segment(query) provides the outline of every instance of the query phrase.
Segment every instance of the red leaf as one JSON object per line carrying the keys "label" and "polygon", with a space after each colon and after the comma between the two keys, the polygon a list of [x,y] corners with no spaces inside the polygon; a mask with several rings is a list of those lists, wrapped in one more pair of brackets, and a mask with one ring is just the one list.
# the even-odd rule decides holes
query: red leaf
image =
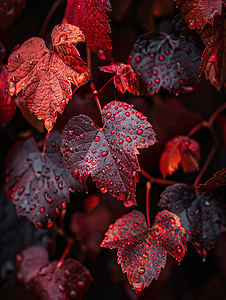
{"label": "red leaf", "polygon": [[38,246],[32,246],[22,251],[22,253],[17,255],[17,278],[38,300],[52,300],[57,299],[61,300],[68,299],[76,299],[81,300],[87,292],[93,280],[88,269],[79,262],[73,259],[66,259],[58,269],[57,267],[58,261],[48,261],[48,253],[45,248]]}
{"label": "red leaf", "polygon": [[114,77],[114,83],[115,85],[121,93],[125,93],[128,89],[128,92],[135,94],[135,93],[139,94],[137,73],[135,73],[133,69],[130,65],[121,63],[119,62],[114,62],[109,65],[101,67],[100,70],[106,72],[113,73],[117,73]]}
{"label": "red leaf", "polygon": [[204,184],[198,184],[200,185],[195,188],[201,193],[206,192],[210,192],[221,186],[225,186],[226,184],[226,168],[215,173],[214,175],[215,176],[210,179]]}
{"label": "red leaf", "polygon": [[22,12],[22,10],[26,8],[26,1],[24,0],[15,1],[13,0],[4,0],[6,1],[1,1],[0,6],[0,21],[1,19],[0,25],[0,29],[1,33],[4,33],[7,28],[11,25],[16,18],[19,18]]}
{"label": "red leaf", "polygon": [[171,36],[160,32],[150,32],[138,37],[129,56],[128,64],[131,64],[134,70],[139,77],[140,91],[144,95],[149,97],[155,93],[157,93],[161,87],[168,90],[177,96],[180,92],[185,93],[191,93],[200,81],[199,75],[200,75],[199,67],[201,59],[201,55],[202,51],[195,35],[191,34],[189,30],[185,31],[184,28],[178,30],[178,24],[174,24],[176,30]]}
{"label": "red leaf", "polygon": [[197,141],[190,139],[186,136],[178,136],[171,140],[166,143],[164,152],[161,155],[159,163],[160,165],[160,170],[164,178],[165,178],[168,173],[171,175],[177,170],[180,163],[184,173],[194,173],[199,165],[200,155],[200,147]]}
{"label": "red leaf", "polygon": [[0,124],[8,123],[12,118],[13,114],[14,115],[16,107],[14,99],[10,96],[6,90],[7,88],[7,70],[5,66],[3,66],[0,72],[0,107],[1,105],[0,114]]}
{"label": "red leaf", "polygon": [[67,172],[65,164],[62,159],[62,156],[60,152],[61,134],[55,132],[50,135],[47,141],[45,154],[42,154],[39,150],[34,139],[30,138],[22,142],[15,146],[9,155],[6,167],[6,189],[13,202],[16,206],[17,212],[19,216],[25,216],[38,227],[52,226],[52,221],[58,216],[62,206],[64,208],[69,200],[69,191],[79,190],[86,191],[84,184],[80,183],[72,178],[69,172]]}
{"label": "red leaf", "polygon": [[214,18],[214,22],[212,25],[208,24],[201,30],[197,31],[203,39],[203,41],[206,45],[205,51],[203,51],[201,64],[202,72],[205,73],[206,79],[210,79],[211,84],[212,84],[219,90],[220,88],[226,80],[226,57],[225,53],[226,45],[226,23],[225,12],[224,15],[218,16]]}
{"label": "red leaf", "polygon": [[111,50],[112,49],[111,42],[109,35],[111,29],[109,23],[109,18],[105,13],[112,10],[111,5],[109,0],[101,0],[103,1],[95,0],[68,0],[66,9],[63,21],[74,25],[79,27],[84,33],[86,38],[86,42],[91,51],[97,53],[98,57],[102,59],[107,59],[113,61]]}
{"label": "red leaf", "polygon": [[[9,91],[11,95],[19,93],[22,89],[22,95],[24,102],[32,113],[34,113],[40,119],[44,119],[46,129],[51,131],[59,113],[63,113],[65,107],[72,95],[71,85],[70,82],[77,86],[89,78],[88,71],[84,63],[79,56],[79,52],[70,42],[79,41],[84,37],[82,33],[77,27],[67,24],[62,24],[55,27],[52,34],[53,50],[55,51],[50,51],[45,45],[44,41],[40,38],[35,37],[28,40],[18,49],[11,54],[8,61],[9,80]],[[72,65],[68,61],[72,61]],[[76,65],[78,62],[78,68]]]}
{"label": "red leaf", "polygon": [[121,265],[122,271],[127,273],[127,276],[130,283],[136,291],[141,291],[152,282],[153,278],[157,279],[161,270],[161,267],[165,267],[167,251],[179,261],[184,257],[186,248],[184,238],[185,231],[176,215],[168,212],[169,211],[162,211],[156,215],[154,223],[152,227],[148,228],[145,217],[141,212],[135,210],[119,219],[115,223],[110,225],[105,237],[101,245],[102,247],[113,248],[118,248],[118,261]]}
{"label": "red leaf", "polygon": [[82,251],[88,255],[93,260],[97,259],[101,252],[100,244],[104,237],[104,234],[108,228],[108,226],[112,221],[112,217],[110,212],[104,204],[102,202],[90,212],[86,212],[78,211],[74,212],[72,216],[70,225],[71,231],[76,237],[78,241]]}
{"label": "red leaf", "polygon": [[146,121],[146,117],[141,113],[132,108],[134,107],[123,102],[112,101],[103,108],[103,128],[99,128],[88,116],[82,115],[71,118],[63,130],[62,151],[65,161],[73,177],[85,183],[90,173],[98,188],[103,192],[109,191],[110,194],[119,199],[124,201],[124,206],[130,206],[136,203],[135,198],[135,193],[137,178],[137,172],[140,169],[137,157],[138,149],[146,148],[156,142],[155,134],[150,123]]}
{"label": "red leaf", "polygon": [[226,231],[225,198],[225,194],[220,190],[210,193],[204,193],[199,196],[197,194],[184,184],[175,184],[175,185],[167,187],[162,194],[158,205],[163,209],[167,209],[180,217],[182,225],[186,231],[186,240],[192,242],[202,258],[206,257],[207,252],[211,249],[222,231]]}
{"label": "red leaf", "polygon": [[206,0],[176,0],[176,5],[180,10],[181,15],[183,16],[185,20],[188,24],[191,29],[201,29],[208,23],[212,24],[213,26],[214,18],[217,14],[221,15],[222,9],[222,4],[226,5],[226,1],[224,0],[210,0],[212,1]]}

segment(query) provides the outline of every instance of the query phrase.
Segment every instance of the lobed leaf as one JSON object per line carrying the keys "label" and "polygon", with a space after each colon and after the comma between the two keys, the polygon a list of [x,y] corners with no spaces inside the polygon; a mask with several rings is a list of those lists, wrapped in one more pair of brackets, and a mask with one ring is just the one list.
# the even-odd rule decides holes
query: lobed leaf
{"label": "lobed leaf", "polygon": [[73,177],[85,183],[90,173],[98,188],[103,192],[107,191],[112,195],[117,198],[124,201],[124,205],[130,206],[136,203],[135,198],[135,193],[137,178],[137,172],[140,169],[137,157],[138,152],[138,148],[145,148],[152,145],[156,142],[155,134],[150,123],[146,121],[146,117],[141,113],[132,108],[134,107],[123,102],[113,101],[105,106],[102,113],[103,127],[99,128],[88,116],[82,115],[71,118],[63,131],[63,137],[61,149],[66,163]]}
{"label": "lobed leaf", "polygon": [[157,93],[161,87],[177,95],[181,92],[184,93],[189,93],[193,91],[196,86],[200,81],[199,75],[200,75],[199,67],[201,59],[201,50],[195,40],[191,37],[184,36],[184,33],[178,35],[178,33],[170,36],[164,33],[158,32],[149,32],[137,38],[129,57],[128,63],[132,65],[133,68],[139,77],[140,87],[140,92],[144,95],[149,97],[155,93]]}
{"label": "lobed leaf", "polygon": [[8,162],[6,165],[6,189],[13,202],[16,206],[17,214],[20,216],[25,216],[38,227],[49,227],[52,225],[52,221],[57,217],[62,207],[66,207],[67,202],[69,202],[69,191],[79,190],[82,191],[86,191],[85,185],[73,179],[67,171],[60,152],[61,134],[55,132],[51,134],[47,141],[45,154],[41,153],[38,148],[34,139],[30,138],[16,145],[12,151],[8,156]]}
{"label": "lobed leaf", "polygon": [[68,0],[66,10],[64,16],[63,21],[74,25],[79,27],[84,33],[86,38],[86,42],[91,51],[95,52],[99,58],[103,59],[107,59],[113,61],[111,50],[111,40],[109,36],[111,29],[109,23],[109,18],[105,13],[112,10],[111,5],[109,0]]}
{"label": "lobed leaf", "polygon": [[180,12],[191,29],[202,29],[208,23],[212,25],[213,25],[214,19],[217,14],[221,15],[222,9],[222,5],[226,5],[226,1],[224,0],[216,0],[212,1],[206,0],[176,0],[176,7],[180,9]]}
{"label": "lobed leaf", "polygon": [[[53,31],[52,37],[53,41],[53,52],[46,48],[44,41],[40,38],[31,38],[22,44],[20,48],[13,52],[10,56],[8,62],[8,70],[9,74],[8,78],[10,95],[18,94],[22,89],[22,94],[23,100],[31,112],[35,114],[39,119],[43,119],[46,129],[51,131],[59,113],[63,113],[65,107],[72,95],[71,85],[70,82],[77,86],[89,78],[88,70],[85,66],[85,64],[79,57],[79,53],[75,47],[69,42],[82,39],[83,35],[77,27],[67,24],[63,24],[56,27]],[[65,51],[65,46],[71,49]],[[70,61],[72,61],[72,67],[70,67]],[[76,65],[78,62],[78,68]]]}
{"label": "lobed leaf", "polygon": [[105,237],[101,244],[102,247],[113,248],[118,248],[118,261],[121,265],[122,271],[127,273],[127,277],[130,283],[136,291],[141,291],[152,282],[153,278],[157,279],[161,270],[161,267],[165,267],[166,261],[166,257],[167,251],[179,261],[184,257],[186,248],[184,237],[185,232],[177,216],[167,211],[163,211],[157,214],[153,226],[150,228],[147,227],[146,219],[142,213],[135,210],[115,221],[115,223],[110,225]]}
{"label": "lobed leaf", "polygon": [[80,262],[73,259],[66,259],[58,269],[57,265],[57,261],[48,262],[48,253],[46,249],[38,246],[32,246],[27,248],[17,255],[17,279],[39,300],[52,300],[57,299],[61,300],[68,299],[82,299],[87,292],[93,280],[88,269],[81,264]]}
{"label": "lobed leaf", "polygon": [[163,209],[167,209],[176,214],[181,218],[181,222],[186,231],[186,240],[192,242],[201,257],[205,258],[209,250],[213,247],[215,242],[222,232],[226,230],[225,199],[224,192],[219,190],[212,193],[204,193],[199,196],[188,188],[185,184],[175,184],[175,185],[167,187],[162,194],[158,205]]}
{"label": "lobed leaf", "polygon": [[114,62],[109,65],[101,67],[100,70],[105,72],[112,73],[117,73],[114,77],[114,84],[118,89],[121,93],[125,93],[128,89],[128,92],[135,94],[135,93],[139,94],[138,83],[138,79],[136,74],[131,66],[127,64],[125,64],[118,62]]}
{"label": "lobed leaf", "polygon": [[180,163],[184,173],[194,173],[199,165],[200,155],[200,147],[198,142],[185,136],[178,136],[174,138],[166,143],[165,148],[163,152],[160,157],[159,166],[160,164],[160,170],[164,178],[168,174],[172,175],[178,168]]}

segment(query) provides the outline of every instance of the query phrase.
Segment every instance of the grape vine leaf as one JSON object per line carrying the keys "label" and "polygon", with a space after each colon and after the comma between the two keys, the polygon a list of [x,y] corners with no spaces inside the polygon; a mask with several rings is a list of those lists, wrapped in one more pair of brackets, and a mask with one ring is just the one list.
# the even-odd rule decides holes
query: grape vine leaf
{"label": "grape vine leaf", "polygon": [[202,30],[198,30],[198,32],[202,38],[206,46],[205,50],[203,51],[201,63],[202,73],[205,73],[206,79],[209,79],[211,83],[219,90],[221,86],[225,83],[226,79],[226,57],[225,53],[226,43],[226,16],[224,11],[224,14],[220,16],[215,16],[213,25],[207,24]]}
{"label": "grape vine leaf", "polygon": [[159,162],[160,170],[164,178],[168,174],[172,175],[178,168],[180,163],[184,173],[192,173],[196,171],[199,165],[200,155],[200,147],[198,142],[186,136],[177,136],[171,140],[166,143],[165,149],[161,155]]}
{"label": "grape vine leaf", "polygon": [[177,96],[180,93],[191,93],[200,81],[200,66],[202,49],[200,47],[200,42],[192,30],[182,28],[178,31],[178,24],[173,24],[176,29],[172,35],[168,35],[160,32],[150,32],[138,37],[132,49],[128,58],[128,64],[131,64],[134,70],[139,77],[139,87],[142,94],[149,97],[158,92],[161,87],[168,90]]}
{"label": "grape vine leaf", "polygon": [[15,112],[16,107],[14,99],[9,95],[7,91],[6,91],[8,86],[7,83],[7,69],[4,65],[0,71],[0,103],[1,107],[0,112],[0,124],[4,124],[9,122],[12,118]]}
{"label": "grape vine leaf", "polygon": [[141,112],[135,110],[132,105],[114,100],[103,107],[102,115],[103,127],[99,128],[88,116],[84,115],[76,116],[70,119],[63,131],[63,136],[61,150],[65,161],[70,171],[72,176],[80,181],[85,182],[90,174],[98,187],[103,193],[107,191],[113,196],[124,201],[124,206],[130,206],[136,204],[135,195],[136,183],[138,179],[139,164],[137,159],[138,149],[146,148],[156,142],[155,134],[150,123],[146,119]]}
{"label": "grape vine leaf", "polygon": [[224,169],[219,171],[214,174],[213,178],[209,179],[205,184],[200,184],[195,188],[201,193],[206,192],[210,192],[214,190],[219,187],[224,186],[226,185],[226,169]]}
{"label": "grape vine leaf", "polygon": [[216,0],[212,1],[206,0],[176,0],[176,7],[180,9],[180,13],[184,18],[188,25],[191,29],[202,29],[208,23],[213,26],[214,19],[217,14],[221,15],[222,9],[222,5],[226,5],[226,1],[224,0]]}
{"label": "grape vine leaf", "polygon": [[191,241],[202,258],[206,257],[208,251],[213,247],[215,242],[222,232],[226,231],[225,196],[224,190],[220,190],[209,193],[205,193],[198,195],[185,184],[174,184],[176,185],[169,186],[163,191],[161,198],[158,204],[163,210],[167,209],[171,212],[176,214],[180,217],[182,225],[186,231],[186,240]]}
{"label": "grape vine leaf", "polygon": [[86,42],[89,49],[97,54],[99,58],[103,59],[107,59],[113,61],[111,50],[112,48],[111,44],[111,40],[109,36],[111,29],[109,23],[110,20],[106,13],[112,10],[111,5],[109,0],[68,0],[66,10],[63,18],[63,22],[69,23],[79,27],[84,33],[86,38]]}
{"label": "grape vine leaf", "polygon": [[1,33],[0,35],[5,33],[5,30],[13,23],[14,19],[19,18],[22,12],[22,10],[26,8],[26,0],[6,0],[0,2],[0,21],[1,19],[0,25],[0,29]]}
{"label": "grape vine leaf", "polygon": [[118,89],[121,93],[125,93],[127,91],[134,94],[137,93],[139,96],[138,79],[137,74],[136,74],[131,66],[131,65],[120,63],[122,62],[115,62],[106,66],[100,67],[100,70],[106,72],[111,73],[115,73],[117,74],[113,77],[114,79],[114,84]]}
{"label": "grape vine leaf", "polygon": [[71,219],[70,228],[71,233],[76,236],[76,238],[82,250],[90,259],[95,260],[98,258],[102,250],[99,246],[104,237],[104,234],[108,228],[108,226],[112,221],[112,217],[111,213],[107,207],[102,202],[98,205],[90,212],[77,211],[73,212]]}
{"label": "grape vine leaf", "polygon": [[[52,129],[59,113],[63,113],[65,107],[72,95],[71,82],[77,87],[89,78],[88,70],[83,61],[79,56],[79,53],[72,43],[83,40],[84,36],[80,30],[75,26],[66,23],[58,25],[53,29],[52,36],[52,40],[53,52],[46,47],[43,39],[37,37],[31,38],[22,44],[20,48],[13,52],[8,59],[8,71],[9,93],[12,95],[19,93],[22,89],[22,97],[24,102],[27,106],[31,113],[35,113],[38,118],[44,120],[44,124],[48,131]],[[67,51],[64,49],[68,47]],[[78,68],[76,64],[78,62]]]}
{"label": "grape vine leaf", "polygon": [[38,246],[32,246],[25,249],[16,256],[17,270],[17,279],[39,300],[52,300],[57,299],[61,300],[68,299],[82,299],[89,289],[93,279],[88,269],[79,262],[73,259],[68,259],[64,260],[61,266],[57,267],[58,261],[48,261],[48,253],[45,248]]}
{"label": "grape vine leaf", "polygon": [[46,152],[44,154],[39,150],[35,141],[32,137],[20,143],[13,148],[8,155],[6,166],[6,185],[7,195],[11,197],[12,201],[16,206],[17,214],[20,216],[25,216],[38,227],[49,227],[52,225],[52,221],[57,217],[62,207],[64,208],[69,200],[69,191],[73,191],[77,190],[85,192],[86,188],[84,184],[79,182],[71,177],[70,173],[66,171],[66,166],[60,151],[60,147],[62,136],[59,132],[53,132],[46,141]]}
{"label": "grape vine leaf", "polygon": [[133,211],[116,220],[116,223],[110,225],[105,237],[101,244],[102,247],[111,248],[119,248],[117,253],[118,257],[118,261],[121,265],[123,273],[127,272],[127,278],[135,291],[141,291],[152,282],[153,278],[157,279],[161,270],[161,267],[165,267],[166,261],[166,256],[167,252],[180,262],[183,257],[184,257],[186,248],[185,239],[185,231],[176,215],[166,211],[159,212],[156,216],[152,227],[148,228],[145,217],[142,213],[134,209]]}

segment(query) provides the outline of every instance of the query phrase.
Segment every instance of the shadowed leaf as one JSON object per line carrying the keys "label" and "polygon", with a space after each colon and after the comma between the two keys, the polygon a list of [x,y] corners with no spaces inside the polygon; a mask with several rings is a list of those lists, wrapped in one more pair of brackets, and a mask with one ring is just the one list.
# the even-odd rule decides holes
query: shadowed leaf
{"label": "shadowed leaf", "polygon": [[25,216],[38,227],[49,227],[52,225],[52,221],[57,217],[62,207],[66,207],[67,202],[69,202],[69,191],[79,190],[82,191],[86,191],[84,184],[79,182],[72,178],[70,174],[67,170],[60,151],[61,138],[62,138],[61,134],[55,132],[51,134],[47,141],[45,154],[42,154],[38,148],[34,139],[30,138],[16,145],[8,156],[8,160],[6,164],[6,189],[13,202],[16,206],[17,214],[20,216]]}
{"label": "shadowed leaf", "polygon": [[213,178],[209,179],[205,184],[198,184],[200,185],[195,188],[201,193],[206,192],[210,192],[221,186],[225,186],[226,184],[226,168],[215,173]]}
{"label": "shadowed leaf", "polygon": [[167,209],[180,217],[182,225],[186,231],[186,240],[192,242],[201,257],[205,258],[209,250],[213,247],[215,242],[220,235],[220,233],[226,230],[225,197],[224,191],[220,190],[210,193],[204,193],[199,196],[197,194],[184,184],[175,184],[175,185],[167,187],[162,194],[158,205],[163,209]]}

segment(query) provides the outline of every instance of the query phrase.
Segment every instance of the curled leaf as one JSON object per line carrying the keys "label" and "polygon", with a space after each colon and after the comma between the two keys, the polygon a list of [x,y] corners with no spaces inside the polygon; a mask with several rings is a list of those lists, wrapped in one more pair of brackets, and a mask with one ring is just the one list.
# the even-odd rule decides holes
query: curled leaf
{"label": "curled leaf", "polygon": [[172,175],[178,168],[180,163],[184,173],[192,173],[196,171],[199,165],[200,155],[200,147],[198,142],[185,136],[178,136],[171,140],[166,143],[164,152],[161,155],[159,163],[161,172],[164,178],[168,174]]}
{"label": "curled leaf", "polygon": [[136,74],[131,66],[127,64],[125,64],[118,62],[114,62],[109,65],[101,67],[100,70],[105,72],[112,73],[117,73],[114,77],[114,84],[118,89],[121,93],[125,93],[128,89],[128,92],[135,94],[135,93],[139,94],[137,73]]}
{"label": "curled leaf", "polygon": [[135,110],[132,105],[123,102],[113,101],[105,106],[102,113],[103,127],[99,128],[88,116],[82,115],[71,118],[63,130],[63,137],[61,149],[66,163],[73,177],[85,183],[90,173],[97,186],[103,192],[107,191],[112,195],[123,201],[126,206],[130,206],[136,204],[135,197],[136,182],[138,181],[137,171],[140,169],[137,157],[138,149],[146,148],[156,142],[155,134],[150,123],[146,119],[143,114]]}
{"label": "curled leaf", "polygon": [[153,278],[157,279],[163,266],[165,268],[167,251],[179,261],[184,257],[186,248],[184,236],[185,231],[176,215],[167,211],[163,211],[157,214],[152,227],[148,228],[145,217],[141,212],[135,210],[130,213],[118,219],[115,223],[110,225],[105,237],[101,244],[102,247],[111,248],[118,248],[118,261],[121,265],[122,271],[127,273],[128,279],[135,291],[141,291],[152,282]]}
{"label": "curled leaf", "polygon": [[204,184],[198,184],[200,185],[195,188],[201,193],[206,192],[210,192],[214,190],[219,187],[224,186],[226,185],[226,168],[215,173],[213,177],[210,179]]}

